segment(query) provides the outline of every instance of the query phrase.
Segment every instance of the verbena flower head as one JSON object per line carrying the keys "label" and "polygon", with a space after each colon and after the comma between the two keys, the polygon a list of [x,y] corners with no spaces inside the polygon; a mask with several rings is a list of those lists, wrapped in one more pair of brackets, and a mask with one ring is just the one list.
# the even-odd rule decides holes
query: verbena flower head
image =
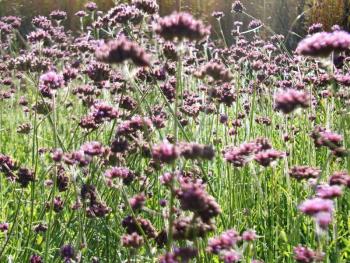
{"label": "verbena flower head", "polygon": [[262,26],[263,24],[261,20],[255,19],[256,20],[252,20],[248,25],[248,28],[251,29],[256,29]]}
{"label": "verbena flower head", "polygon": [[181,207],[184,211],[185,210],[191,211],[200,216],[205,222],[221,213],[221,209],[212,196],[207,193],[204,186],[201,182],[195,181],[194,182],[185,180],[180,180],[180,187],[177,191],[177,196],[180,201]]}
{"label": "verbena flower head", "polygon": [[309,107],[310,103],[310,97],[306,92],[293,89],[290,89],[286,90],[280,90],[275,96],[275,109],[281,111],[285,114],[288,114],[292,112],[296,109],[300,107],[305,108]]}
{"label": "verbena flower head", "polygon": [[63,245],[60,249],[60,254],[63,259],[69,262],[71,261],[69,260],[75,260],[76,258],[76,254],[75,250],[73,246],[69,244],[65,245]]}
{"label": "verbena flower head", "polygon": [[35,180],[35,173],[30,170],[26,168],[20,168],[18,171],[18,175],[16,179],[16,180],[22,187],[26,187],[28,186],[30,182],[34,182]]}
{"label": "verbena flower head", "polygon": [[317,230],[324,230],[328,229],[329,226],[332,222],[332,213],[326,212],[320,212],[315,215],[314,219],[318,228]]}
{"label": "verbena flower head", "polygon": [[97,4],[94,2],[87,2],[84,7],[89,11],[91,12],[96,10],[97,8]]}
{"label": "verbena flower head", "polygon": [[31,256],[29,260],[30,263],[42,263],[44,262],[42,258],[41,257],[41,256],[34,254],[32,255]]}
{"label": "verbena flower head", "polygon": [[272,149],[269,149],[264,151],[258,152],[253,159],[261,165],[266,167],[271,165],[276,161],[279,159],[284,157],[286,153]]}
{"label": "verbena flower head", "polygon": [[152,150],[152,155],[154,160],[159,161],[165,163],[171,163],[176,160],[179,156],[180,153],[178,147],[166,141],[154,146]]}
{"label": "verbena flower head", "polygon": [[5,222],[4,223],[0,223],[0,231],[3,232],[7,232],[9,229],[9,223]]}
{"label": "verbena flower head", "polygon": [[297,262],[304,263],[311,263],[317,261],[322,261],[322,255],[307,247],[301,246],[303,245],[298,245],[298,246],[294,248],[294,258]]}
{"label": "verbena flower head", "polygon": [[47,17],[43,16],[37,16],[32,19],[32,23],[36,28],[40,28],[47,31],[51,29],[52,29],[52,23]]}
{"label": "verbena flower head", "polygon": [[177,40],[181,41],[185,39],[192,41],[197,41],[201,40],[206,37],[210,34],[210,28],[205,26],[201,21],[195,20],[191,14],[182,12],[183,13],[174,13],[168,16],[159,19],[157,24],[155,28],[156,33],[158,34],[166,40],[172,41]]}
{"label": "verbena flower head", "polygon": [[225,263],[233,263],[240,262],[241,260],[241,254],[237,252],[234,250],[227,250],[229,251],[224,251],[220,257],[223,261]]}
{"label": "verbena flower head", "polygon": [[52,11],[50,14],[51,19],[59,21],[62,20],[66,19],[67,15],[68,14],[64,11],[58,10],[54,10],[56,11]]}
{"label": "verbena flower head", "polygon": [[32,32],[27,35],[27,38],[30,43],[45,42],[45,43],[50,39],[49,34],[47,31],[41,29],[37,29],[37,30]]}
{"label": "verbena flower head", "polygon": [[349,74],[343,75],[338,74],[334,76],[336,81],[339,82],[337,83],[347,87],[350,87],[350,76]]}
{"label": "verbena flower head", "polygon": [[312,130],[311,136],[314,141],[316,147],[320,147],[323,146],[327,147],[334,152],[338,151],[336,150],[342,147],[343,140],[343,136],[319,126],[316,126],[313,131]]}
{"label": "verbena flower head", "polygon": [[233,78],[233,77],[229,70],[222,64],[215,62],[209,62],[202,68],[200,72],[200,76],[205,77],[203,76],[208,76],[212,78],[213,80],[221,82],[230,82]]}
{"label": "verbena flower head", "polygon": [[223,233],[219,236],[214,238],[209,239],[207,249],[208,253],[219,254],[223,251],[228,250],[234,247],[236,243],[240,241],[242,239],[241,238],[239,234],[236,230],[232,229],[230,229]]}
{"label": "verbena flower head", "polygon": [[303,179],[307,180],[313,178],[317,178],[320,176],[321,170],[317,168],[306,166],[293,166],[289,172],[289,175],[294,178],[298,180],[303,180]]}
{"label": "verbena flower head", "polygon": [[118,116],[118,110],[114,107],[110,105],[105,102],[101,101],[98,101],[92,105],[91,110],[91,115],[97,123],[100,123],[106,120],[108,121],[109,120],[116,119]]}
{"label": "verbena flower head", "polygon": [[349,187],[350,187],[350,175],[345,171],[338,171],[333,173],[329,180],[329,184],[332,185],[343,185]]}
{"label": "verbena flower head", "polygon": [[132,3],[134,5],[139,9],[145,12],[146,13],[151,14],[155,14],[158,12],[159,8],[158,4],[157,4],[156,0],[133,0]]}
{"label": "verbena flower head", "polygon": [[333,201],[326,199],[318,198],[314,198],[305,201],[299,206],[299,210],[304,213],[308,215],[315,215],[320,212],[325,212],[332,213],[333,209]]}
{"label": "verbena flower head", "polygon": [[249,242],[253,241],[257,238],[256,231],[254,230],[247,230],[243,232],[242,235],[242,239],[245,241]]}
{"label": "verbena flower head", "polygon": [[296,52],[301,55],[308,56],[321,57],[325,57],[329,56],[333,52],[338,52],[347,51],[350,46],[350,33],[343,31],[336,31],[331,33],[325,32],[317,33],[302,40],[298,45]]}
{"label": "verbena flower head", "polygon": [[237,167],[241,167],[243,166],[251,160],[253,159],[253,155],[256,151],[257,147],[255,143],[244,143],[237,147],[231,147],[226,150],[225,151],[224,156],[225,160]]}
{"label": "verbena flower head", "polygon": [[232,7],[232,12],[241,13],[243,12],[244,8],[243,3],[242,5],[241,1],[237,0],[238,1],[233,2]]}
{"label": "verbena flower head", "polygon": [[118,178],[122,180],[123,180],[124,183],[128,183],[132,181],[134,179],[135,175],[135,173],[128,168],[126,167],[113,167],[105,172],[105,176],[107,179],[108,180],[112,180]]}
{"label": "verbena flower head", "polygon": [[96,141],[90,141],[92,142],[87,142],[83,145],[81,146],[81,150],[86,154],[92,156],[101,155],[104,151],[104,149],[101,143]]}
{"label": "verbena flower head", "polygon": [[132,5],[123,4],[119,4],[110,10],[104,18],[108,21],[110,25],[117,25],[118,23],[125,24],[130,23],[137,24],[141,21],[143,16],[141,12],[136,6]]}
{"label": "verbena flower head", "polygon": [[316,24],[312,24],[308,29],[308,34],[312,35],[313,34],[318,33],[323,31],[323,24],[319,23],[314,23]]}
{"label": "verbena flower head", "polygon": [[183,248],[174,248],[173,252],[169,252],[159,258],[159,263],[174,263],[181,262],[185,263],[196,257],[198,253],[197,249],[190,247],[185,247]]}
{"label": "verbena flower head", "polygon": [[21,26],[22,20],[20,17],[16,16],[5,16],[1,18],[1,21],[5,22],[5,23],[10,25],[12,28],[16,28],[17,29]]}
{"label": "verbena flower head", "polygon": [[336,185],[331,186],[327,185],[319,185],[317,188],[316,196],[325,199],[332,199],[338,197],[340,197],[342,194],[342,189],[340,186]]}
{"label": "verbena flower head", "polygon": [[128,235],[123,235],[121,239],[122,246],[130,248],[138,248],[142,246],[144,242],[144,241],[143,237],[137,234],[137,233],[133,233]]}
{"label": "verbena flower head", "polygon": [[81,18],[88,16],[88,15],[85,11],[81,10],[77,12],[76,11],[75,15]]}
{"label": "verbena flower head", "polygon": [[63,75],[57,73],[53,71],[50,71],[40,76],[39,85],[39,87],[47,87],[47,88],[56,90],[64,85],[64,80]]}
{"label": "verbena flower head", "polygon": [[205,159],[210,160],[214,158],[215,154],[213,147],[208,145],[203,145],[195,143],[180,143],[179,146],[180,155],[187,159]]}
{"label": "verbena flower head", "polygon": [[216,18],[216,19],[220,19],[224,17],[225,14],[223,12],[219,11],[214,11],[212,14],[212,16]]}
{"label": "verbena flower head", "polygon": [[146,200],[146,196],[142,193],[141,193],[139,194],[138,194],[129,199],[129,204],[133,211],[134,210],[141,210],[144,205]]}
{"label": "verbena flower head", "polygon": [[106,63],[121,63],[129,59],[133,61],[135,65],[140,66],[150,66],[150,56],[136,43],[129,40],[125,36],[120,36],[117,40],[110,41],[103,45],[97,48],[95,54],[97,59]]}

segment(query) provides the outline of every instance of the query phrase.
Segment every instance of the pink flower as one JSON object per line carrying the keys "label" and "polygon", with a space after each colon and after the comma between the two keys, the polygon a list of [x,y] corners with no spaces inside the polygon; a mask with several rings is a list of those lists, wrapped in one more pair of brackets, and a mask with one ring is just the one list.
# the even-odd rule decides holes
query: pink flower
{"label": "pink flower", "polygon": [[145,51],[145,50],[136,43],[129,40],[125,36],[120,36],[117,40],[110,41],[103,45],[98,48],[95,53],[98,60],[108,63],[121,63],[129,59],[137,66],[142,66],[142,67],[150,65],[150,57]]}
{"label": "pink flower", "polygon": [[232,263],[239,262],[241,258],[241,255],[237,252],[233,250],[229,250],[231,251],[225,251],[221,257],[224,262],[225,263]]}
{"label": "pink flower", "polygon": [[315,199],[310,199],[305,201],[299,206],[299,210],[304,213],[308,215],[314,215],[320,212],[326,212],[331,213],[333,210],[333,201],[327,199],[317,198],[313,198]]}
{"label": "pink flower", "polygon": [[324,230],[328,228],[332,221],[332,214],[327,212],[319,212],[315,217],[315,221],[320,228]]}
{"label": "pink flower", "polygon": [[202,22],[194,19],[193,16],[188,13],[174,13],[170,15],[159,19],[158,23],[155,29],[156,33],[163,37],[164,39],[169,41],[177,39],[181,40],[186,39],[193,41],[201,40],[210,34],[210,28],[205,26]]}
{"label": "pink flower", "polygon": [[158,161],[166,163],[171,163],[176,159],[179,157],[179,152],[178,148],[174,145],[169,143],[168,141],[165,141],[153,147],[152,154],[153,158]]}
{"label": "pink flower", "polygon": [[275,96],[275,106],[276,110],[282,111],[285,115],[292,112],[296,109],[300,107],[301,108],[305,108],[309,107],[310,103],[310,97],[306,92],[293,89],[290,89],[286,90],[282,90],[278,92]]}
{"label": "pink flower", "polygon": [[246,241],[251,242],[249,241],[254,241],[257,237],[255,230],[247,230],[243,232],[242,237],[243,240]]}
{"label": "pink flower", "polygon": [[311,36],[306,38],[299,43],[296,52],[301,55],[321,57],[325,57],[329,55],[332,51],[340,52],[348,50],[350,46],[350,34],[344,31],[336,31],[331,33],[325,32],[317,33]]}
{"label": "pink flower", "polygon": [[298,262],[306,263],[310,263],[315,262],[313,261],[319,258],[319,257],[317,253],[311,249],[300,245],[298,245],[298,246],[294,248],[294,259]]}
{"label": "pink flower", "polygon": [[331,186],[327,185],[319,185],[317,188],[317,194],[316,192],[317,197],[319,197],[325,199],[330,199],[338,197],[342,195],[342,191],[341,187],[340,187],[336,185]]}

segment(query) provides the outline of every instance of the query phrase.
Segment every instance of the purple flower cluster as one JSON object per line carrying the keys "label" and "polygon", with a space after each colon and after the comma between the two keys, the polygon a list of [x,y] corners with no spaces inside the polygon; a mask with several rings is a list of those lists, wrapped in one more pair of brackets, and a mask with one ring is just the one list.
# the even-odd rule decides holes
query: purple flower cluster
{"label": "purple flower cluster", "polygon": [[133,233],[131,234],[127,234],[122,236],[121,239],[122,246],[127,247],[135,248],[139,248],[143,245],[144,241],[143,237],[137,234],[138,233]]}
{"label": "purple flower cluster", "polygon": [[342,188],[339,186],[335,185],[331,186],[327,185],[318,185],[317,187],[316,196],[325,199],[333,199],[342,195]]}
{"label": "purple flower cluster", "polygon": [[[128,168],[126,167],[114,167],[106,171],[105,176],[107,180],[108,181],[110,182],[115,179],[120,179],[126,184],[130,183],[135,177],[135,173]],[[110,183],[109,184],[110,186]]]}
{"label": "purple flower cluster", "polygon": [[256,29],[262,26],[263,24],[261,20],[253,20],[249,23],[248,28],[251,29]]}
{"label": "purple flower cluster", "polygon": [[240,262],[242,258],[242,253],[238,246],[241,241],[246,242],[252,242],[257,238],[256,234],[254,230],[250,230],[244,231],[241,236],[235,229],[230,229],[221,234],[220,236],[209,239],[207,249],[206,249],[208,253],[219,255],[221,260],[226,263]]}
{"label": "purple flower cluster", "polygon": [[64,80],[63,75],[57,73],[53,71],[50,71],[40,76],[39,85],[39,89],[50,89],[55,90],[61,88],[64,84]]}
{"label": "purple flower cluster", "polygon": [[289,89],[285,90],[282,90],[278,92],[275,96],[275,109],[279,111],[282,111],[284,114],[288,114],[292,112],[296,109],[300,107],[302,108],[306,108],[310,106],[310,96],[306,92],[293,89]]}
{"label": "purple flower cluster", "polygon": [[244,7],[242,3],[240,2],[242,1],[236,0],[237,1],[233,2],[232,7],[232,11],[236,13],[242,13],[244,9]]}
{"label": "purple flower cluster", "polygon": [[87,2],[84,7],[89,11],[92,12],[96,10],[97,8],[97,4],[94,2]]}
{"label": "purple flower cluster", "polygon": [[281,158],[285,157],[285,153],[283,152],[272,149],[267,149],[269,150],[260,151],[255,154],[254,160],[260,164],[261,165],[265,167],[272,165],[273,165],[274,162]]}
{"label": "purple flower cluster", "polygon": [[172,251],[174,252],[169,252],[159,258],[159,263],[181,263],[179,262],[185,263],[189,262],[192,259],[196,257],[198,253],[197,249],[190,247],[185,247],[181,248],[176,248]]}
{"label": "purple flower cluster", "polygon": [[308,29],[308,34],[310,34],[310,35],[318,33],[323,31],[323,24],[319,23],[314,23],[316,24],[312,24]]}
{"label": "purple flower cluster", "polygon": [[118,110],[114,107],[102,101],[97,101],[91,106],[89,114],[83,117],[82,118],[79,124],[82,128],[89,129],[96,129],[101,123],[106,122],[113,120],[117,118],[119,114]]}
{"label": "purple flower cluster", "polygon": [[179,151],[180,155],[187,159],[202,159],[211,160],[214,158],[215,154],[214,150],[212,146],[203,145],[195,143],[180,143],[178,146]]}
{"label": "purple flower cluster", "polygon": [[184,211],[191,211],[201,218],[203,222],[210,222],[210,219],[218,216],[221,212],[220,206],[216,202],[214,198],[208,194],[205,190],[205,185],[198,181],[187,180],[187,178],[180,178],[180,186],[176,193],[177,197],[180,201],[181,207]]}
{"label": "purple flower cluster", "polygon": [[50,15],[51,19],[58,21],[66,19],[67,15],[68,14],[64,11],[59,10],[55,10],[51,12]]}
{"label": "purple flower cluster", "polygon": [[153,127],[151,119],[142,117],[135,115],[129,120],[127,120],[123,122],[118,126],[117,131],[117,136],[125,136],[127,137],[131,135],[135,135],[138,131],[143,131],[147,133],[147,132],[151,131],[152,127]]}
{"label": "purple flower cluster", "polygon": [[110,41],[103,45],[98,48],[95,53],[97,59],[104,62],[109,63],[121,63],[129,59],[132,60],[135,65],[140,66],[150,66],[150,58],[148,54],[136,43],[129,40],[125,36],[120,36],[119,38],[113,41]]}
{"label": "purple flower cluster", "polygon": [[221,82],[230,82],[232,79],[233,78],[229,70],[222,64],[221,64],[214,62],[209,62],[202,68],[199,74],[201,77],[208,76],[212,78],[213,80]]}
{"label": "purple flower cluster", "polygon": [[315,215],[321,212],[325,212],[332,213],[333,211],[333,201],[325,199],[319,198],[314,198],[304,201],[299,207],[300,211],[308,215],[314,216]]}
{"label": "purple flower cluster", "polygon": [[251,160],[253,159],[253,156],[256,150],[256,144],[252,143],[244,143],[237,147],[231,147],[225,150],[224,157],[227,162],[231,163],[235,166],[238,167],[242,167]]}
{"label": "purple flower cluster", "polygon": [[340,84],[347,87],[350,87],[350,75],[346,74],[348,75],[341,75],[339,74],[334,76],[336,81]]}
{"label": "purple flower cluster", "polygon": [[146,13],[151,14],[155,14],[158,12],[159,8],[159,7],[156,1],[154,0],[133,0],[132,3],[135,7],[145,12]]}
{"label": "purple flower cluster", "polygon": [[172,163],[179,157],[180,153],[178,147],[172,144],[167,141],[163,141],[163,142],[159,144],[154,146],[152,150],[152,156],[154,160],[164,163]]}
{"label": "purple flower cluster", "polygon": [[197,41],[202,39],[206,37],[210,34],[210,28],[205,26],[202,22],[194,19],[191,14],[185,13],[173,13],[172,15],[164,17],[159,19],[157,24],[155,28],[156,33],[158,34],[166,40],[170,41],[174,41],[176,38],[180,41],[187,39],[191,41]]}
{"label": "purple flower cluster", "polygon": [[314,141],[316,147],[322,147],[322,146],[326,147],[330,149],[334,155],[341,157],[345,156],[347,153],[346,149],[342,146],[343,142],[343,136],[339,134],[333,132],[322,127],[318,126],[316,126],[312,132],[311,137]]}
{"label": "purple flower cluster", "polygon": [[317,33],[311,36],[306,38],[299,43],[296,51],[298,54],[306,56],[323,57],[329,56],[333,52],[340,52],[347,51],[350,47],[350,34],[344,31],[336,31],[331,33],[325,32]]}
{"label": "purple flower cluster", "polygon": [[294,248],[294,259],[298,262],[303,263],[322,262],[323,260],[323,254],[315,251],[307,247],[303,247],[305,246],[298,245],[298,246]]}
{"label": "purple flower cluster", "polygon": [[124,24],[126,24],[130,22],[134,24],[137,24],[141,22],[143,16],[140,10],[133,5],[121,4],[120,4],[109,10],[109,11],[102,19],[108,23],[113,26],[115,26],[119,23]]}
{"label": "purple flower cluster", "polygon": [[328,198],[333,198],[337,197],[341,195],[341,189],[337,187],[322,186],[318,186],[317,193],[318,197],[304,201],[299,207],[299,210],[305,214],[312,216],[315,221],[317,226],[322,230],[326,230],[331,223],[332,222],[332,218],[334,207],[333,201]]}
{"label": "purple flower cluster", "polygon": [[345,171],[338,171],[333,173],[329,180],[330,185],[343,185],[347,187],[350,187],[350,175]]}
{"label": "purple flower cluster", "polygon": [[289,175],[294,178],[298,180],[306,180],[319,177],[321,173],[321,170],[317,168],[306,166],[293,166],[289,172]]}
{"label": "purple flower cluster", "polygon": [[219,254],[224,250],[228,250],[232,248],[236,245],[237,242],[241,241],[242,238],[236,230],[232,229],[230,229],[223,233],[219,236],[214,238],[209,239],[207,249],[208,253]]}
{"label": "purple flower cluster", "polygon": [[266,167],[271,165],[277,160],[284,157],[285,153],[280,151],[274,150],[270,144],[265,138],[259,138],[254,141],[248,143],[244,143],[237,147],[231,147],[225,150],[224,155],[225,160],[237,167],[242,167],[246,164],[253,159],[261,165]]}

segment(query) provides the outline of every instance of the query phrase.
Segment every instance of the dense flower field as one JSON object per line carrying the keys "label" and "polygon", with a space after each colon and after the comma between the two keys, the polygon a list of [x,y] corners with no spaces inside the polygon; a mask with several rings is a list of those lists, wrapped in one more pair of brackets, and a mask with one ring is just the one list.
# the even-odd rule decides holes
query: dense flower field
{"label": "dense flower field", "polygon": [[[324,32],[320,23],[309,28],[309,35],[300,42],[294,53],[285,49],[283,36],[274,34],[260,21],[254,18],[247,26],[238,20],[232,25],[232,46],[221,31],[221,39],[212,37],[213,30],[187,13],[176,13],[160,18],[155,0],[133,0],[131,4],[120,4],[105,13],[99,12],[95,3],[89,2],[76,14],[81,20],[81,30],[73,33],[61,26],[67,14],[63,11],[53,11],[49,17],[37,16],[32,19],[33,31],[24,36],[19,31],[22,19],[11,15],[0,19],[0,262],[157,262],[166,263],[199,262],[268,262],[326,262],[331,263],[350,262],[350,184],[348,147],[350,143],[350,85],[349,62],[350,35],[335,24],[331,32]],[[239,0],[232,3],[232,16],[250,15]],[[213,12],[219,26],[223,12]]]}

